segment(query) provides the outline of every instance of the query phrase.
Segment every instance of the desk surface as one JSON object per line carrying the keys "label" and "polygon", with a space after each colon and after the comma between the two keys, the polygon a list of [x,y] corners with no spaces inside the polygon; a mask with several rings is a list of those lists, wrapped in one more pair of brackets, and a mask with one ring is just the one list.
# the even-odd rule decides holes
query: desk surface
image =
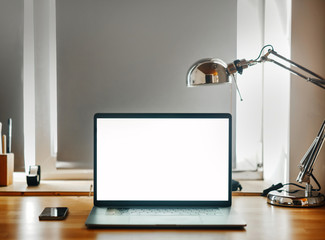
{"label": "desk surface", "polygon": [[[0,196],[88,196],[93,193],[93,181],[91,180],[41,180],[41,185],[33,187],[28,187],[26,181],[26,177],[25,173],[19,172],[15,172],[13,184],[8,186],[0,186]],[[257,181],[249,180],[246,181],[242,180],[240,182],[243,188],[242,191],[231,192],[234,195],[239,195],[260,196],[263,190],[272,185],[264,181],[256,180]]]}
{"label": "desk surface", "polygon": [[[309,209],[295,209],[271,206],[266,203],[266,199],[262,197],[244,196],[233,196],[233,206],[236,210],[246,220],[248,225],[245,229],[235,230],[152,230],[109,230],[105,229],[93,230],[88,230],[84,224],[87,217],[92,207],[92,197],[86,197],[82,196],[76,197],[42,197],[0,196],[0,239],[127,239],[196,239],[201,239],[205,240],[210,239],[216,240],[221,239],[299,239],[325,239],[325,207]],[[69,214],[66,220],[60,221],[39,221],[38,216],[44,207],[50,206],[54,207],[63,206],[69,207]]]}

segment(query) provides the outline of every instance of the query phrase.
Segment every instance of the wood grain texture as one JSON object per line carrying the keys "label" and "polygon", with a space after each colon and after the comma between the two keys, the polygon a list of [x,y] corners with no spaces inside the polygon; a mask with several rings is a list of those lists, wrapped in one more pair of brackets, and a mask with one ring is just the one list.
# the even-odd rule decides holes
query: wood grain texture
{"label": "wood grain texture", "polygon": [[[205,240],[234,239],[298,239],[312,239],[314,240],[325,239],[325,207],[309,209],[275,207],[267,204],[264,197],[238,196],[233,197],[233,206],[236,210],[247,222],[247,228],[238,230],[166,230],[152,229],[144,230],[92,229],[90,230],[86,228],[85,223],[87,217],[93,205],[93,197],[32,197],[2,196],[0,199],[0,239],[127,239],[201,239]],[[66,220],[60,221],[39,221],[38,216],[45,207],[65,207],[69,207],[69,214]]]}
{"label": "wood grain texture", "polygon": [[7,186],[12,184],[13,182],[14,161],[14,155],[13,153],[9,153],[7,154],[0,154],[0,186]]}

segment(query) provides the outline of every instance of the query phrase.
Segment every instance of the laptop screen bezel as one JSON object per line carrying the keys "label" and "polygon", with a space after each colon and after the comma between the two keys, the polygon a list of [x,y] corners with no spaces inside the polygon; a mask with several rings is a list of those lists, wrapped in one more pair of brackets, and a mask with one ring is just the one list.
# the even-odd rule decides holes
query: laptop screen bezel
{"label": "laptop screen bezel", "polygon": [[[93,170],[94,178],[94,205],[100,207],[114,206],[114,207],[137,206],[204,206],[214,206],[227,207],[231,206],[231,202],[232,193],[231,189],[232,173],[232,118],[231,114],[227,113],[96,113],[94,116],[94,143],[93,147],[94,159],[94,172]],[[162,201],[140,201],[136,200],[124,201],[97,200],[97,134],[97,120],[106,118],[207,118],[228,119],[229,133],[229,152],[228,165],[229,163],[228,172],[228,200],[224,201],[170,201],[166,200]]]}

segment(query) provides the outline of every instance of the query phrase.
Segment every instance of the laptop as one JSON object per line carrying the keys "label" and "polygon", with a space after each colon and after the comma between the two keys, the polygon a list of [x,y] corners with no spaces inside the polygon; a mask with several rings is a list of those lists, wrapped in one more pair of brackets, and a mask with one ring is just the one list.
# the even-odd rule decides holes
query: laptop
{"label": "laptop", "polygon": [[94,115],[94,205],[85,223],[88,228],[206,228],[245,227],[246,223],[231,207],[231,133],[231,114],[201,113],[100,113]]}

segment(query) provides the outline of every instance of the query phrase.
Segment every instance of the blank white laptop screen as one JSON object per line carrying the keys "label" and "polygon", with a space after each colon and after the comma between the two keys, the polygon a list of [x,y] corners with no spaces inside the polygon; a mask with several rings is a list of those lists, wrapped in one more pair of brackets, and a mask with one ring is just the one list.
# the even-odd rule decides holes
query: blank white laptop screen
{"label": "blank white laptop screen", "polygon": [[97,174],[97,200],[110,201],[155,201],[164,200],[177,201],[228,201],[229,192],[229,119],[221,118],[97,118],[97,160],[96,164]]}

